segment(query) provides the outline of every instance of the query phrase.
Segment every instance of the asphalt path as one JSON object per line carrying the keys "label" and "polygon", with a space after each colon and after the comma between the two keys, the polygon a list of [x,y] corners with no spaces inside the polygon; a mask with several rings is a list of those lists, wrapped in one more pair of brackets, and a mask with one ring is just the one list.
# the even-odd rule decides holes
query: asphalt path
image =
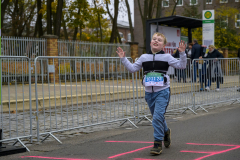
{"label": "asphalt path", "polygon": [[139,125],[139,129],[135,129],[131,126],[125,125],[120,128],[111,130],[101,131],[62,140],[63,144],[60,144],[55,141],[45,143],[38,145],[34,145],[28,148],[32,151],[28,152],[0,157],[1,160],[15,159],[19,160],[56,159],[63,160],[140,160],[221,160],[240,160],[240,103],[232,105],[211,109],[210,108],[208,113],[202,112],[198,112],[198,115],[194,115],[189,112],[187,114],[171,116],[166,117],[168,126],[172,131],[172,143],[170,148],[163,148],[162,154],[157,156],[152,156],[149,152],[153,144],[153,127],[146,121]]}

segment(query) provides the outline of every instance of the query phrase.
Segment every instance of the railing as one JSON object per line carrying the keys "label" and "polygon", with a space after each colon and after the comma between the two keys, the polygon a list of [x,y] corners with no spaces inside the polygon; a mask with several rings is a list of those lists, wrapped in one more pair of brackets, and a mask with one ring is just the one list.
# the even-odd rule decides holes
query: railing
{"label": "railing", "polygon": [[[142,70],[135,73],[129,73],[117,57],[48,57],[44,56],[35,58],[34,62],[33,71],[31,67],[31,60],[27,57],[14,57],[0,56],[1,67],[1,78],[6,80],[1,83],[1,119],[0,126],[3,130],[3,138],[2,142],[13,140],[24,145],[21,139],[30,138],[34,142],[45,139],[51,136],[61,143],[52,133],[59,132],[108,123],[117,123],[122,126],[125,122],[131,123],[134,127],[139,122],[145,119],[151,121],[151,116],[145,98],[145,90],[141,83],[144,75]],[[208,106],[217,103],[230,102],[240,102],[240,95],[237,89],[240,85],[240,67],[238,59],[199,59],[192,62],[189,58],[186,69],[176,69],[170,68],[168,73],[171,87],[171,97],[167,112],[175,112],[182,113],[189,109],[197,115],[198,109],[208,110]],[[18,63],[22,64],[23,67],[19,67]],[[219,81],[219,90],[216,90]],[[211,79],[211,88],[209,81]],[[132,62],[131,58],[128,59]],[[208,84],[210,89],[207,88]]]}
{"label": "railing", "polygon": [[38,38],[22,37],[18,37],[2,36],[1,39],[1,47],[2,45],[1,54],[3,56],[24,56],[28,57],[32,62],[36,57],[41,56],[46,56],[46,40],[42,38]]}
{"label": "railing", "polygon": [[87,57],[118,57],[116,51],[118,46],[119,47],[123,48],[124,51],[126,51],[126,56],[129,57],[130,57],[130,45],[126,44],[116,44],[102,43],[90,42],[74,41],[58,40],[58,55],[61,56],[68,56]]}

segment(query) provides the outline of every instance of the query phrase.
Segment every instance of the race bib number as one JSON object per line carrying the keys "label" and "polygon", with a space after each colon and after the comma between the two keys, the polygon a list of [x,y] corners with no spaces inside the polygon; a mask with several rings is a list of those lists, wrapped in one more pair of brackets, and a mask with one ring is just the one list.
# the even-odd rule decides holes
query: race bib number
{"label": "race bib number", "polygon": [[145,86],[163,86],[164,80],[163,74],[161,73],[153,72],[151,72],[147,74],[145,78]]}

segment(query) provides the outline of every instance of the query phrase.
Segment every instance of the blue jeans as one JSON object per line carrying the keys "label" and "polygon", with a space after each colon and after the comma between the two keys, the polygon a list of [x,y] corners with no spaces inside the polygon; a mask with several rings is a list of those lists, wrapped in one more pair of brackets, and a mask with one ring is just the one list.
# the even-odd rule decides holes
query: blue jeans
{"label": "blue jeans", "polygon": [[193,66],[193,82],[196,82],[197,77],[198,63],[199,62],[194,61]]}
{"label": "blue jeans", "polygon": [[[220,86],[219,78],[218,77],[216,81],[217,85],[217,88],[221,87]],[[212,86],[211,85],[211,79],[208,79],[208,87]]]}
{"label": "blue jeans", "polygon": [[148,93],[150,92],[145,92],[145,99],[148,104],[150,110],[153,117],[152,123],[154,130],[154,141],[163,141],[165,132],[169,131],[168,130],[167,123],[166,123],[164,115],[165,113],[170,100],[170,88],[168,88],[158,92]]}
{"label": "blue jeans", "polygon": [[181,78],[183,78],[183,82],[186,82],[186,69],[176,69],[178,80],[178,82],[181,82]]}

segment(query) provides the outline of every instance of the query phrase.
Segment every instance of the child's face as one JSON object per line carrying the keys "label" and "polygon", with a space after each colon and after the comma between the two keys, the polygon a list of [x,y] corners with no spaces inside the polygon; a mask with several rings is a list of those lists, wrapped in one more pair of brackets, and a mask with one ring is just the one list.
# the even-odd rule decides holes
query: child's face
{"label": "child's face", "polygon": [[157,52],[162,50],[165,46],[164,42],[164,38],[160,36],[154,35],[151,41],[150,45],[152,49],[153,52]]}

